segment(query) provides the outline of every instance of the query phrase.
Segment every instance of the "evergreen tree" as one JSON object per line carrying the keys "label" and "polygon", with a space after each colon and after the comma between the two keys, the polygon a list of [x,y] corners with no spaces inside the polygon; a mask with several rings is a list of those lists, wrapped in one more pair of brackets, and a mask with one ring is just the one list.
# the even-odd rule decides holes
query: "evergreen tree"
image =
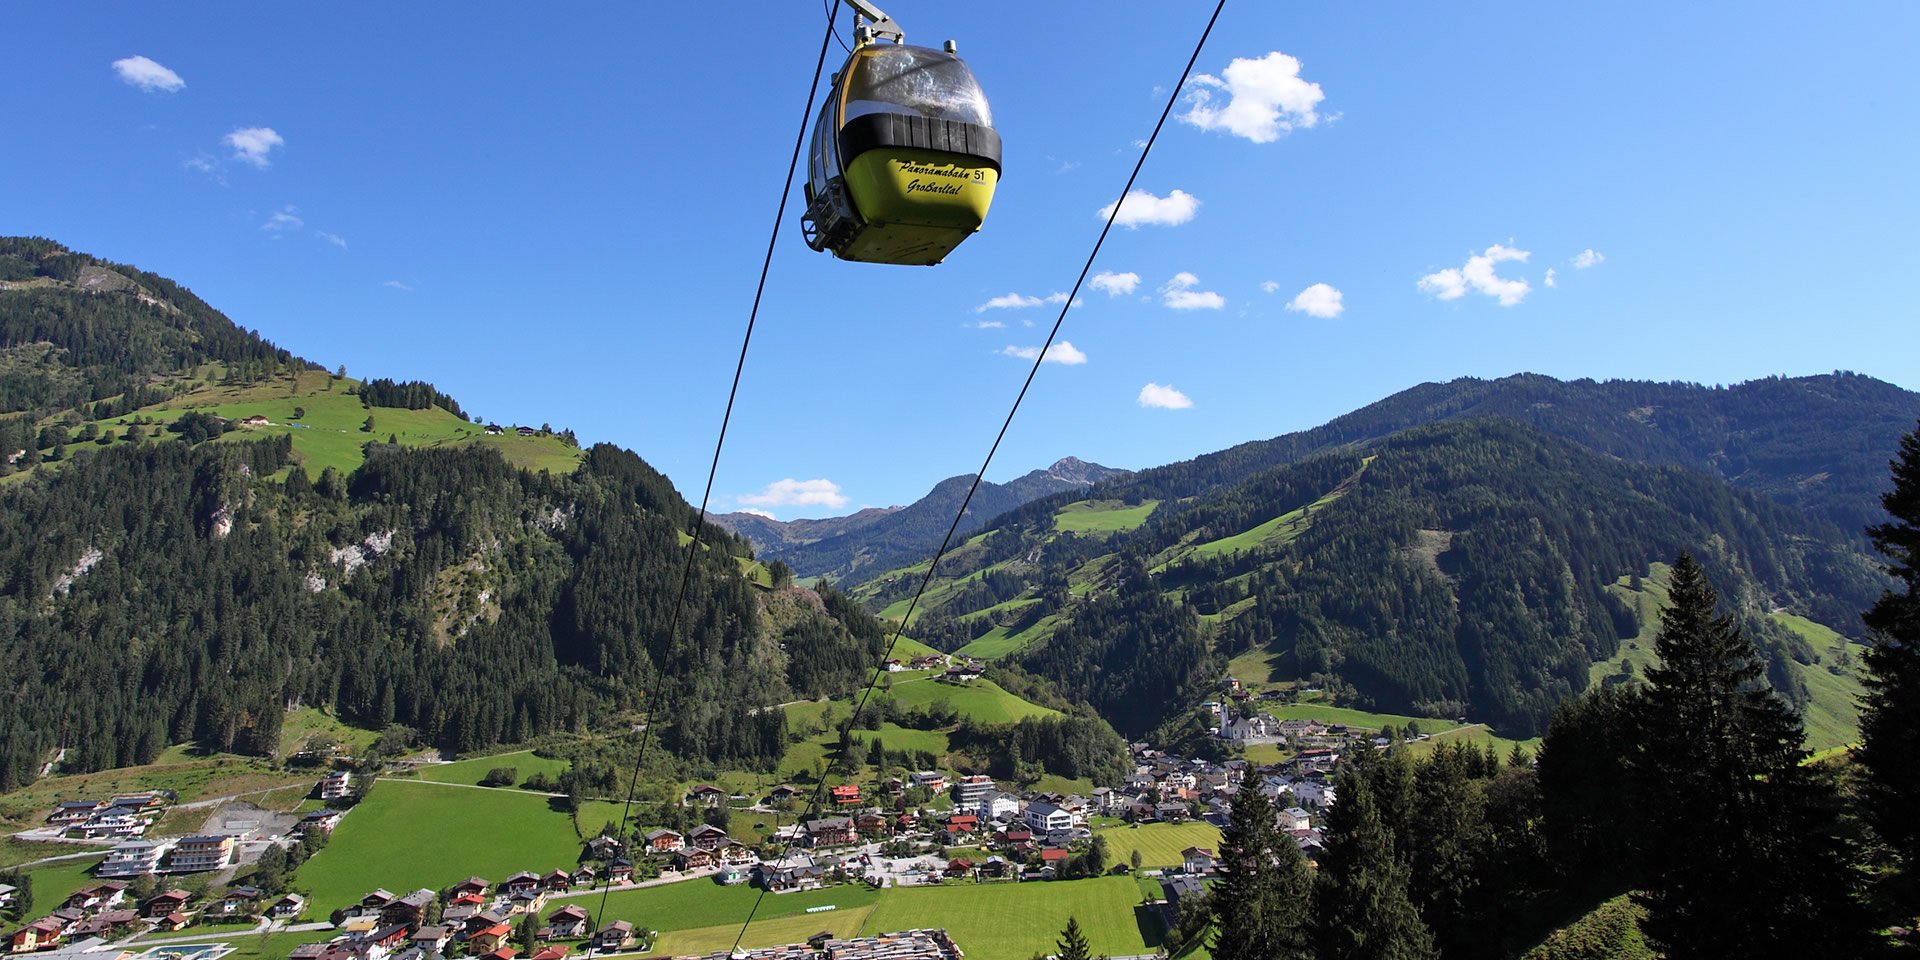
{"label": "evergreen tree", "polygon": [[1872,634],[1872,644],[1862,659],[1870,671],[1860,719],[1862,742],[1854,754],[1866,771],[1864,790],[1868,818],[1884,841],[1903,858],[1909,878],[1920,872],[1920,776],[1920,700],[1920,429],[1903,437],[1898,457],[1891,464],[1894,486],[1881,500],[1892,520],[1868,530],[1873,543],[1888,559],[1888,570],[1899,583],[1899,591],[1886,591],[1863,617]]}
{"label": "evergreen tree", "polygon": [[1435,956],[1432,937],[1409,896],[1409,870],[1396,856],[1392,832],[1385,824],[1366,776],[1350,767],[1341,772],[1337,787],[1338,800],[1329,813],[1325,830],[1326,850],[1318,877],[1314,917],[1321,960],[1424,960]]}
{"label": "evergreen tree", "polygon": [[1247,777],[1234,797],[1228,825],[1222,836],[1219,865],[1222,878],[1208,898],[1214,912],[1214,937],[1210,952],[1219,960],[1263,960],[1312,957],[1308,913],[1311,903],[1311,877],[1296,845],[1278,831],[1273,807],[1261,791],[1259,777]]}
{"label": "evergreen tree", "polygon": [[1487,845],[1484,802],[1475,765],[1485,758],[1469,744],[1443,745],[1418,769],[1409,828],[1397,833],[1404,856],[1411,864],[1413,894],[1442,954],[1459,957],[1487,939],[1481,926],[1478,858]]}
{"label": "evergreen tree", "polygon": [[1673,566],[1670,602],[1655,642],[1660,664],[1648,669],[1643,721],[1644,739],[1635,774],[1645,805],[1646,933],[1674,959],[1772,954],[1784,943],[1798,950],[1824,948],[1829,955],[1854,957],[1857,933],[1848,892],[1853,887],[1832,837],[1832,797],[1813,773],[1801,766],[1803,731],[1799,719],[1766,683],[1764,662],[1731,615],[1716,614],[1717,596],[1697,562],[1683,552]]}
{"label": "evergreen tree", "polygon": [[[1054,960],[1096,960],[1090,949],[1089,942],[1079,927],[1076,917],[1070,915],[1066,927],[1062,930],[1061,938],[1057,943],[1057,950]],[[1103,955],[1099,960],[1107,960]]]}

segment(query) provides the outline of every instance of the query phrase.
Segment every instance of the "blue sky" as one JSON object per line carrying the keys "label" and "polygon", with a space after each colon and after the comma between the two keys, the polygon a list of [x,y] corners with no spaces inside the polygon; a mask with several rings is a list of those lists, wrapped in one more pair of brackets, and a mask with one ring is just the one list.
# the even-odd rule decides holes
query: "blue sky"
{"label": "blue sky", "polygon": [[[1918,152],[1920,7],[1900,2],[1806,5],[1659,4],[1288,5],[1230,2],[1184,99],[1136,185],[1164,202],[1127,207],[1169,221],[1116,229],[1095,269],[1122,278],[1083,293],[1061,333],[1078,363],[1047,363],[989,477],[1005,479],[1064,456],[1142,467],[1307,427],[1421,381],[1517,373],[1721,382],[1849,368],[1920,389]],[[309,358],[361,375],[429,379],[487,419],[559,426],[635,449],[697,498],[823,21],[817,3],[693,7],[574,4],[537,15],[524,4],[26,6],[12,11],[0,85],[13,92],[0,119],[0,232],[42,235],[176,278],[242,323]],[[717,509],[753,506],[790,519],[913,500],[937,479],[975,469],[1027,367],[1015,354],[1038,345],[1096,233],[1212,4],[961,5],[901,2],[890,10],[918,43],[955,38],[992,99],[1006,171],[987,228],[932,270],[842,263],[808,251],[786,223],[716,490]]]}

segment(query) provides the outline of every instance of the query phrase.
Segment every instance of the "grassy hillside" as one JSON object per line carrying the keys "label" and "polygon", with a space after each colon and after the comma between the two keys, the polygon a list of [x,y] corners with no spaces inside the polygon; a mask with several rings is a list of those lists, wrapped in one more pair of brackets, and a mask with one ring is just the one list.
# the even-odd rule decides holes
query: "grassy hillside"
{"label": "grassy hillside", "polygon": [[[360,383],[352,378],[336,379],[324,371],[311,370],[254,384],[230,386],[209,383],[187,393],[124,416],[86,422],[74,428],[76,435],[88,426],[123,443],[129,426],[139,417],[155,421],[144,428],[148,442],[177,442],[178,436],[163,428],[192,409],[233,420],[256,415],[268,417],[269,425],[229,432],[222,440],[238,440],[285,434],[292,436],[296,458],[313,478],[329,467],[348,473],[363,461],[362,445],[392,437],[407,446],[482,445],[498,449],[509,462],[524,469],[569,472],[579,464],[580,452],[552,433],[523,437],[512,431],[488,437],[482,425],[465,421],[438,407],[414,410],[384,407],[367,408],[350,392]],[[370,416],[374,421],[372,431],[362,429]]]}
{"label": "grassy hillside", "polygon": [[1068,915],[1076,917],[1095,955],[1119,956],[1149,954],[1162,938],[1159,917],[1140,905],[1140,889],[1129,876],[1065,882],[973,885],[888,890],[869,919],[868,929],[873,932],[944,926],[970,960],[1022,960],[1051,952]]}
{"label": "grassy hillside", "polygon": [[982,679],[965,685],[957,685],[935,680],[926,680],[897,684],[886,693],[902,708],[925,707],[945,700],[962,716],[969,716],[982,723],[1011,723],[1028,716],[1054,715],[1057,711],[1030,703],[1008,692],[991,681]]}
{"label": "grassy hillside", "polygon": [[1160,500],[1149,500],[1130,506],[1121,501],[1098,500],[1069,503],[1055,514],[1053,521],[1055,529],[1062,532],[1091,533],[1109,533],[1137,529],[1159,504]]}
{"label": "grassy hillside", "polygon": [[299,869],[297,885],[313,894],[312,913],[322,916],[359,898],[376,886],[398,892],[423,887],[440,890],[472,874],[498,880],[518,870],[544,871],[578,862],[580,843],[570,816],[544,797],[524,793],[399,780],[382,780],[362,803],[345,817],[326,848]]}

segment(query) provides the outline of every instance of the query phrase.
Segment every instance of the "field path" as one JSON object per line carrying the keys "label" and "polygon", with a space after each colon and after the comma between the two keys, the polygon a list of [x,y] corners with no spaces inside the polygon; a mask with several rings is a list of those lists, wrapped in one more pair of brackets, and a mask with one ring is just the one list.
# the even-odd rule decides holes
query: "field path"
{"label": "field path", "polygon": [[423,784],[444,787],[480,790],[498,793],[514,793],[551,798],[566,797],[565,793],[552,793],[528,790],[515,787],[496,787],[428,780],[408,777],[378,777],[377,780],[388,782],[399,782]]}

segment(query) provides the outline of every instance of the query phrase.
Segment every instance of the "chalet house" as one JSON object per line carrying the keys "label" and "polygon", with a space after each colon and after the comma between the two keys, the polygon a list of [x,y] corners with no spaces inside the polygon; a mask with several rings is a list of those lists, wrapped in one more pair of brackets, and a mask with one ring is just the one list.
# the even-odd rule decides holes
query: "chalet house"
{"label": "chalet house", "polygon": [[547,928],[543,935],[546,939],[581,939],[587,936],[591,928],[591,918],[587,910],[582,907],[570,904],[559,909],[550,914],[547,919]]}
{"label": "chalet house", "polygon": [[502,911],[489,909],[469,916],[463,923],[461,936],[469,941],[482,932],[497,926],[507,926],[508,916]]}
{"label": "chalet house", "polygon": [[1190,811],[1186,804],[1172,801],[1165,801],[1154,805],[1153,813],[1156,818],[1168,822],[1183,822],[1190,818]]}
{"label": "chalet house", "polygon": [[902,811],[895,819],[896,828],[902,831],[911,831],[918,827],[919,819],[918,815],[910,811]]}
{"label": "chalet house", "polygon": [[862,835],[872,837],[882,835],[888,832],[889,820],[885,815],[871,810],[860,814],[855,818],[856,828]]}
{"label": "chalet house", "polygon": [[684,801],[689,805],[698,805],[710,808],[716,808],[726,804],[728,797],[727,792],[716,786],[708,784],[701,784],[691,788]]}
{"label": "chalet house", "polygon": [[1067,849],[1055,847],[1048,847],[1040,850],[1040,857],[1043,869],[1056,870],[1064,865],[1071,857],[1071,853]]}
{"label": "chalet house", "polygon": [[709,824],[694,829],[688,836],[688,844],[710,852],[723,846],[732,841],[726,831],[716,826]]}
{"label": "chalet house", "polygon": [[125,899],[126,884],[118,881],[110,881],[81,889],[70,895],[63,903],[64,907],[88,915],[117,906]]}
{"label": "chalet house", "polygon": [[723,866],[748,866],[757,861],[757,855],[753,849],[741,843],[733,842],[715,852],[716,861]]}
{"label": "chalet house", "polygon": [[48,826],[67,827],[81,824],[92,818],[95,813],[109,806],[99,801],[87,801],[60,802],[46,820]]}
{"label": "chalet house", "polygon": [[945,876],[951,879],[962,879],[971,875],[973,868],[972,862],[964,858],[957,858],[948,862],[944,872]]}
{"label": "chalet house", "polygon": [[316,789],[320,800],[327,801],[348,798],[352,792],[352,777],[348,771],[332,771],[325,775],[319,782]]}
{"label": "chalet house", "polygon": [[427,953],[434,954],[442,953],[452,940],[452,929],[444,925],[431,925],[418,928],[409,939],[411,944]]}
{"label": "chalet house", "polygon": [[299,917],[306,910],[307,900],[303,895],[296,893],[288,893],[269,905],[267,912],[268,917],[272,919],[290,919]]}
{"label": "chalet house", "polygon": [[1203,880],[1194,876],[1167,877],[1163,882],[1163,888],[1170,905],[1179,907],[1204,897],[1207,893],[1207,888]]}
{"label": "chalet house", "polygon": [[487,436],[497,436],[504,433],[503,427],[496,423],[490,423],[485,426],[484,431]]}
{"label": "chalet house", "polygon": [[790,801],[802,795],[802,791],[795,786],[783,784],[774,788],[768,796],[771,803],[780,803]]}
{"label": "chalet house", "polygon": [[1322,808],[1330,806],[1337,800],[1335,786],[1324,781],[1308,779],[1293,784],[1293,793],[1296,801],[1303,806]]}
{"label": "chalet house", "polygon": [[563,945],[550,945],[544,946],[529,956],[527,960],[564,960],[569,954],[570,948]]}
{"label": "chalet house", "polygon": [[824,885],[824,870],[815,864],[807,863],[802,865],[782,866],[762,864],[760,870],[760,881],[764,888],[775,893],[788,891],[818,888]]}
{"label": "chalet house", "polygon": [[173,912],[156,919],[154,926],[154,931],[171,932],[183,929],[192,921],[189,916],[180,912]]}
{"label": "chalet house", "polygon": [[508,901],[510,915],[517,916],[536,914],[543,909],[547,899],[547,893],[545,889],[537,887],[531,890],[517,891],[509,896]]}
{"label": "chalet house", "polygon": [[191,894],[184,890],[171,889],[153,896],[142,905],[142,914],[149,918],[159,918],[182,910],[191,900]]}
{"label": "chalet house", "polygon": [[590,887],[594,885],[597,879],[597,871],[591,866],[582,865],[570,875],[570,882],[575,886],[581,886]]}
{"label": "chalet house", "polygon": [[542,888],[549,892],[566,892],[571,888],[572,884],[571,876],[566,870],[556,869],[544,875],[541,879]]}
{"label": "chalet house", "polygon": [[437,895],[431,890],[423,888],[393,900],[380,910],[380,919],[387,924],[402,924],[417,926],[423,921],[428,908],[437,899]]}
{"label": "chalet house", "polygon": [[469,953],[476,956],[492,952],[500,948],[510,936],[512,930],[506,923],[497,923],[472,933],[468,940]]}
{"label": "chalet house", "polygon": [[485,910],[485,900],[480,894],[466,893],[449,900],[443,910],[441,917],[443,922],[454,924],[462,923]]}
{"label": "chalet house", "polygon": [[625,884],[631,882],[633,876],[634,866],[630,861],[623,859],[615,859],[607,865],[607,881],[611,884]]}
{"label": "chalet house", "polygon": [[976,664],[970,663],[948,668],[942,677],[945,681],[955,683],[970,683],[980,679],[983,674],[982,668]]}
{"label": "chalet house", "polygon": [[634,925],[630,921],[618,920],[604,926],[593,935],[592,942],[592,949],[597,952],[612,952],[630,949],[635,945],[636,941]]}
{"label": "chalet house", "polygon": [[682,851],[674,855],[674,863],[677,870],[701,870],[708,869],[714,866],[716,861],[714,855],[710,850],[694,847]]}
{"label": "chalet house", "polygon": [[48,918],[42,918],[24,926],[11,936],[9,946],[12,953],[25,953],[48,949],[58,946],[65,930],[59,921]]}
{"label": "chalet house", "polygon": [[890,673],[897,672],[901,672],[907,669],[905,664],[901,659],[894,658],[885,661],[885,670]]}
{"label": "chalet house", "polygon": [[108,839],[137,837],[145,831],[147,823],[136,810],[119,806],[111,806],[97,812],[77,828],[80,835],[88,839]]}
{"label": "chalet house", "polygon": [[510,876],[501,884],[501,892],[509,896],[519,893],[531,892],[540,888],[540,876],[529,871],[521,871]]}
{"label": "chalet house", "polygon": [[390,952],[399,945],[407,941],[413,926],[406,924],[388,924],[371,932],[365,937],[365,941],[381,951]]}
{"label": "chalet house", "polygon": [[232,837],[223,835],[200,835],[186,837],[177,841],[167,858],[167,870],[176,873],[197,872],[223,869],[231,863],[234,844]]}
{"label": "chalet house", "polygon": [[859,806],[862,802],[859,786],[853,784],[840,784],[830,788],[831,801],[838,807]]}
{"label": "chalet house", "polygon": [[645,834],[648,851],[655,854],[669,854],[677,852],[685,846],[685,839],[683,835],[670,829],[658,829]]}
{"label": "chalet house", "polygon": [[243,428],[253,429],[270,425],[271,421],[264,415],[257,414],[244,417],[237,421],[238,425]]}
{"label": "chalet house", "polygon": [[470,877],[455,884],[447,890],[447,895],[450,902],[469,895],[477,897],[484,896],[489,888],[489,883],[480,877]]}
{"label": "chalet house", "polygon": [[526,437],[534,436],[538,431],[534,428],[527,426],[515,426],[515,431],[519,436]]}
{"label": "chalet house", "polygon": [[947,666],[947,658],[940,655],[927,655],[914,658],[911,662],[912,668],[916,670],[941,669]]}
{"label": "chalet house", "polygon": [[303,836],[313,831],[330,834],[340,821],[343,815],[341,811],[327,809],[308,812],[296,826],[294,832]]}
{"label": "chalet house", "polygon": [[624,846],[619,840],[601,834],[588,841],[587,846],[588,859],[607,860],[618,857],[624,853]]}
{"label": "chalet house", "polygon": [[824,817],[805,823],[805,832],[809,842],[813,847],[835,846],[853,843],[857,840],[853,819],[846,817]]}
{"label": "chalet house", "polygon": [[1195,846],[1187,848],[1182,851],[1184,872],[1191,874],[1201,874],[1213,872],[1216,865],[1216,857],[1213,851]]}
{"label": "chalet house", "polygon": [[225,894],[209,903],[205,912],[214,916],[229,917],[248,916],[254,913],[263,894],[257,887],[242,886],[229,889]]}

